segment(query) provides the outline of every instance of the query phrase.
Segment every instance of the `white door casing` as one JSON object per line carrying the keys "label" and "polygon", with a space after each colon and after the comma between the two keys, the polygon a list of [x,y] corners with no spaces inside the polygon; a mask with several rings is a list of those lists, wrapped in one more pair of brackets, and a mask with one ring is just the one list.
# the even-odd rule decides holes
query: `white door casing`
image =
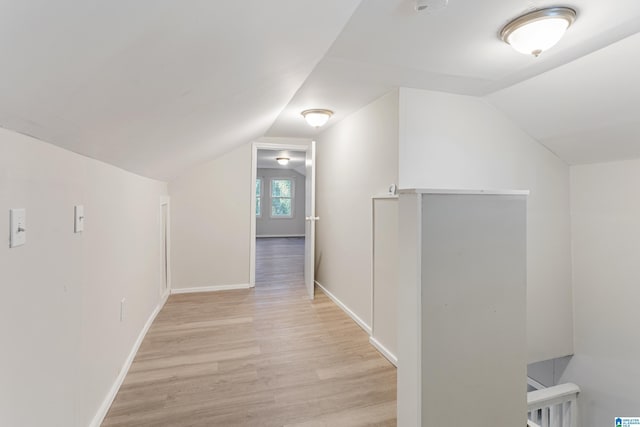
{"label": "white door casing", "polygon": [[316,217],[315,206],[315,141],[312,141],[309,149],[306,153],[306,171],[305,188],[306,192],[305,209],[305,251],[304,274],[305,285],[310,299],[314,299],[315,279],[315,224],[319,217]]}
{"label": "white door casing", "polygon": [[305,221],[305,235],[304,280],[310,299],[314,299],[314,280],[315,260],[314,256],[315,242],[315,221],[319,218],[315,217],[315,141],[298,141],[294,144],[273,142],[254,142],[252,151],[251,200],[251,205],[250,262],[250,283],[251,287],[255,286],[256,225],[256,198],[255,183],[257,176],[257,160],[258,150],[266,150],[281,151],[286,150],[306,152],[305,207],[305,219],[310,219]]}
{"label": "white door casing", "polygon": [[168,196],[162,196],[160,202],[160,220],[161,266],[161,280],[160,293],[161,297],[165,297],[171,292],[171,268],[170,245],[170,201]]}

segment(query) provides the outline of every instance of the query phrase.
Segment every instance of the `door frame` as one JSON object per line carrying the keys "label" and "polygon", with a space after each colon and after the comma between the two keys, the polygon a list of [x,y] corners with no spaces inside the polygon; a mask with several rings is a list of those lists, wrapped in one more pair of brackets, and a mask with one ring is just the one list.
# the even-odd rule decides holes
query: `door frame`
{"label": "door frame", "polygon": [[[161,281],[161,286],[159,291],[161,298],[166,298],[171,292],[172,287],[171,286],[171,220],[170,197],[167,195],[160,197],[159,223],[160,233],[160,237],[161,251],[166,250],[166,270],[160,265],[160,274],[165,273],[166,277],[166,290],[162,285],[164,285],[164,280]],[[166,229],[163,231],[162,210],[166,205]],[[163,235],[166,240],[164,249],[162,246],[162,241]],[[162,252],[161,254],[161,261],[162,259]]]}
{"label": "door frame", "polygon": [[[294,151],[309,152],[312,148],[313,140],[309,139],[297,139],[287,142],[285,138],[280,140],[284,142],[276,142],[280,139],[274,139],[274,142],[252,142],[252,156],[251,179],[250,183],[251,187],[250,192],[251,196],[250,207],[250,263],[250,268],[249,281],[250,287],[255,287],[256,261],[256,237],[257,233],[256,226],[256,194],[255,183],[257,176],[257,156],[258,150],[281,151],[289,150]],[[312,196],[309,194],[305,194],[305,198]]]}

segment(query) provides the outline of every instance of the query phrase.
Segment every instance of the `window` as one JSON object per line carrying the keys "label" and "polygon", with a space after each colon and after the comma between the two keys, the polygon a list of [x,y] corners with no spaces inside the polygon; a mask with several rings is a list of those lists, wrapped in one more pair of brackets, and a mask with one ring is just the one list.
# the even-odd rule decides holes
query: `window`
{"label": "window", "polygon": [[293,193],[294,195],[293,182],[291,179],[282,178],[280,179],[271,179],[271,217],[276,218],[293,218]]}
{"label": "window", "polygon": [[262,216],[261,207],[261,202],[262,182],[262,178],[257,178],[256,181],[256,217],[260,217]]}

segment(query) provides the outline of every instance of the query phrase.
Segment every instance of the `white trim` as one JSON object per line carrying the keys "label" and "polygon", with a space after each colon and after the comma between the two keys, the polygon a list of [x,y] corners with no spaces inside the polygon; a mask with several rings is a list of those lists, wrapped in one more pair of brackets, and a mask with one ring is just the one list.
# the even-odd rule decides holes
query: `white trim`
{"label": "white trim", "polygon": [[370,336],[369,341],[371,345],[375,348],[390,362],[395,366],[397,367],[397,357],[394,355],[375,338],[372,336]]}
{"label": "white trim", "polygon": [[455,195],[530,195],[530,190],[510,190],[488,189],[402,189],[398,191],[401,194],[432,194]]}
{"label": "white trim", "polygon": [[[283,219],[295,219],[295,183],[296,181],[295,176],[283,176],[281,177],[269,177],[269,218],[274,220]],[[273,202],[272,202],[274,198],[281,199],[289,199],[291,202],[291,211],[290,215],[273,215]],[[291,185],[291,193],[290,197],[284,197],[280,196],[274,197],[273,194],[273,181],[289,181]]]}
{"label": "white trim", "polygon": [[249,284],[233,284],[231,285],[218,285],[198,287],[183,288],[171,289],[171,294],[180,294],[193,293],[210,292],[230,290],[247,289],[254,287],[253,285]]}
{"label": "white trim", "polygon": [[287,234],[285,235],[257,235],[256,238],[280,238],[299,237],[305,237],[305,234]]}
{"label": "white trim", "polygon": [[[255,214],[256,210],[256,187],[255,183],[257,178],[257,153],[258,149],[256,143],[252,143],[252,156],[251,160],[252,164],[251,171],[250,193],[251,197],[250,204],[250,260],[249,283],[251,286],[255,286],[256,245],[256,241],[255,237],[257,233],[257,218]],[[261,214],[264,207],[264,203],[262,203],[261,210]],[[261,190],[261,195],[262,193],[263,187]]]}
{"label": "white trim", "polygon": [[[160,197],[160,208],[166,205],[167,212],[166,213],[166,260],[166,271],[163,272],[166,274],[166,290],[161,287],[160,294],[160,298],[166,298],[171,292],[171,209],[170,196],[166,195]],[[161,234],[161,239],[163,234],[162,225],[162,217],[160,220]],[[164,281],[160,284],[164,284]],[[160,215],[162,215],[161,211]]]}
{"label": "white trim", "polygon": [[529,411],[556,404],[563,403],[571,398],[575,399],[581,391],[580,387],[573,383],[566,383],[542,389],[530,392],[527,393],[527,402]]}
{"label": "white trim", "polygon": [[[257,201],[258,197],[257,192],[255,194],[254,201],[255,206],[253,211],[256,218],[260,218],[261,219],[263,217],[262,212],[263,214],[264,202],[263,204],[264,198],[264,177],[260,176],[259,175],[258,177],[256,172],[256,177],[254,181],[252,182],[257,182],[257,180],[260,180],[260,202],[261,200],[260,209],[260,214],[256,214],[255,211],[257,207]],[[254,189],[254,193],[256,190],[257,189]]]}
{"label": "white trim", "polygon": [[309,149],[305,154],[305,230],[304,271],[304,284],[311,301],[315,299],[315,269],[316,261],[315,254],[316,230],[316,221],[320,219],[316,215],[316,141],[312,140],[310,144]]}
{"label": "white trim", "polygon": [[167,300],[168,294],[167,297],[161,299],[159,303],[153,311],[146,322],[136,340],[118,376],[115,380],[111,388],[108,392],[94,417],[89,425],[91,427],[98,427],[102,424],[122,384],[143,341],[147,333],[158,314],[164,306]]}
{"label": "white trim", "polygon": [[256,257],[256,237],[257,231],[255,209],[256,211],[256,203],[255,182],[257,175],[257,155],[258,150],[263,150],[280,151],[284,150],[301,151],[307,152],[311,149],[312,143],[312,139],[278,138],[274,138],[264,137],[252,143],[251,173],[250,192],[251,196],[250,205],[251,209],[250,232],[250,262],[249,281],[250,287],[255,287]]}
{"label": "white trim", "polygon": [[315,284],[337,305],[348,315],[369,335],[371,335],[371,327],[368,325],[358,316],[343,303],[316,280],[315,279]]}
{"label": "white trim", "polygon": [[539,390],[547,388],[546,386],[541,383],[530,377],[527,377],[527,384],[537,390]]}
{"label": "white trim", "polygon": [[375,197],[372,197],[371,202],[371,211],[370,224],[371,228],[370,233],[370,257],[371,255],[370,264],[370,290],[371,334],[369,335],[373,335],[375,328],[375,292],[374,288],[375,284],[375,279],[374,275],[375,267],[374,263],[375,255]]}

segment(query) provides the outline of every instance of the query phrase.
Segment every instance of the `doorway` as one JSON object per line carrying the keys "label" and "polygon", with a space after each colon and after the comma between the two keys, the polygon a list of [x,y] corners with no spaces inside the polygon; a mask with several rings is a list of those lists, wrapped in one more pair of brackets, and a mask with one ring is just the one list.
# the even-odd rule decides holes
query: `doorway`
{"label": "doorway", "polygon": [[[250,279],[252,286],[259,284],[265,285],[270,280],[303,282],[309,299],[314,299],[314,267],[315,223],[318,219],[315,215],[315,143],[311,141],[297,144],[254,143],[253,148],[251,191],[252,196],[251,209],[251,244]],[[257,273],[271,277],[256,277]]]}

